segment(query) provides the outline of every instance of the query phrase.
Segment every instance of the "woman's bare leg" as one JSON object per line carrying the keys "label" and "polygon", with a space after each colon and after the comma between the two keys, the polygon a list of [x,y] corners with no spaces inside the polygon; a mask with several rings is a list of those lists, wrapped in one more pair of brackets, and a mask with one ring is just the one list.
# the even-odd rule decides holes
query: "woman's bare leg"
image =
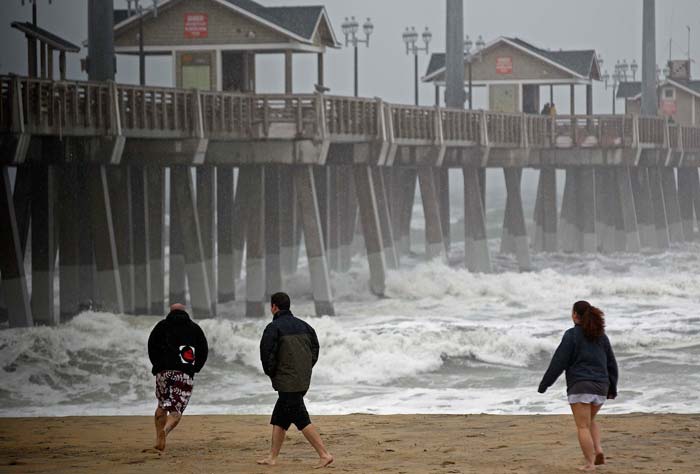
{"label": "woman's bare leg", "polygon": [[601,443],[600,427],[595,418],[597,414],[602,407],[602,405],[591,405],[591,434],[594,446],[595,454],[595,464],[600,465],[605,464],[605,458]]}
{"label": "woman's bare leg", "polygon": [[257,464],[273,466],[276,465],[278,456],[279,456],[286,434],[286,430],[281,427],[273,425],[272,433],[271,448],[269,456],[263,459],[257,461]]}
{"label": "woman's bare leg", "polygon": [[577,428],[578,438],[586,463],[578,470],[585,471],[595,471],[595,450],[591,432],[591,404],[576,403],[571,405],[572,410]]}

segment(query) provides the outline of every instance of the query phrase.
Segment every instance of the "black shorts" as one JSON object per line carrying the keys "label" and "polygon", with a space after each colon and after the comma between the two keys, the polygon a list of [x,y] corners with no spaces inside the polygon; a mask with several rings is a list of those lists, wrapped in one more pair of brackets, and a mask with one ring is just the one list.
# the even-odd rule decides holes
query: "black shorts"
{"label": "black shorts", "polygon": [[293,424],[301,431],[311,423],[303,398],[307,392],[296,392],[292,393],[278,392],[279,397],[274,408],[270,423],[272,425],[280,427],[286,431]]}

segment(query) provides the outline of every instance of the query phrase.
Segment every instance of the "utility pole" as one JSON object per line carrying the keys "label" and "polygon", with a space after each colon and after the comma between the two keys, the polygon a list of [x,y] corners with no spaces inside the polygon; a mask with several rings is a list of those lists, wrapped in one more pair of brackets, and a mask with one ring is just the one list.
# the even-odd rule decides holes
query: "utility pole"
{"label": "utility pole", "polygon": [[446,0],[447,19],[446,26],[447,39],[446,46],[446,94],[445,98],[447,107],[463,109],[466,98],[464,88],[465,79],[464,62],[464,41],[463,0]]}
{"label": "utility pole", "polygon": [[655,6],[655,0],[644,0],[643,7],[643,27],[642,70],[642,92],[641,115],[646,116],[656,116],[658,111],[656,64]]}
{"label": "utility pole", "polygon": [[89,81],[103,81],[115,79],[115,62],[113,24],[113,13],[114,9],[113,0],[88,0],[88,65],[87,69]]}

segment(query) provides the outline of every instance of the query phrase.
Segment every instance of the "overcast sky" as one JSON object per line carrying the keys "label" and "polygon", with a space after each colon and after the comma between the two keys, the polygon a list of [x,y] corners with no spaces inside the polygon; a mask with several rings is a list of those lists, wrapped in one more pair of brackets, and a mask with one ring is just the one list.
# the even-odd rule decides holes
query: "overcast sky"
{"label": "overcast sky", "polygon": [[[465,31],[475,38],[481,33],[487,42],[499,36],[516,36],[543,48],[558,49],[594,49],[603,55],[605,70],[618,59],[641,59],[641,36],[642,0],[465,0]],[[362,47],[360,54],[360,95],[370,97],[379,96],[388,101],[410,103],[413,99],[413,61],[406,54],[400,36],[407,25],[421,30],[428,26],[434,34],[433,50],[444,51],[445,17],[445,0],[260,0],[265,5],[288,5],[321,4],[326,6],[338,36],[342,37],[340,25],[346,16],[355,16],[362,20],[371,16],[376,29],[369,49]],[[691,54],[700,61],[700,0],[657,0],[657,55],[659,64],[664,64],[668,57],[669,38],[673,36],[673,56],[677,58],[687,56],[687,24],[692,30]],[[9,26],[12,20],[30,20],[30,6],[21,7],[21,0],[0,0],[0,45],[0,73],[26,73],[26,48],[23,35]],[[54,0],[51,6],[47,0],[39,0],[39,25],[80,45],[87,36],[87,0]],[[352,94],[352,51],[344,48],[328,51],[326,80],[334,94]],[[282,90],[283,64],[281,56],[267,56],[258,59],[259,91],[278,92]],[[315,80],[315,58],[310,55],[295,57],[295,92],[310,91]],[[172,79],[170,58],[158,60],[149,60],[148,83],[170,86]],[[132,58],[119,58],[117,80],[124,82],[137,82],[136,61]],[[595,111],[606,114],[611,108],[610,92],[598,84],[595,88]],[[69,62],[69,77],[86,78],[79,70],[79,59],[88,52],[83,49],[79,55],[71,55]],[[560,112],[566,113],[568,108],[568,91],[562,87],[555,97]],[[421,88],[421,101],[427,105],[434,101],[434,92],[430,86]],[[584,90],[579,89],[578,111],[584,110]],[[700,67],[696,62],[693,66],[693,77],[700,78]],[[421,75],[425,70],[428,60],[425,55],[421,59]],[[475,93],[476,106],[483,106],[483,97]],[[116,7],[125,7],[125,1],[115,0]]]}

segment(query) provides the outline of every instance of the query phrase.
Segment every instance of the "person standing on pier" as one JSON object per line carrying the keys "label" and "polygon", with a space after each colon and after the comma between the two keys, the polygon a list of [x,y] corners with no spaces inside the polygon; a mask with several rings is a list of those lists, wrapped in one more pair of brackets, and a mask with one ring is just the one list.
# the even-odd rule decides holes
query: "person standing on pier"
{"label": "person standing on pier", "polygon": [[278,392],[278,399],[274,408],[270,424],[273,426],[270,456],[258,461],[258,464],[272,466],[276,464],[286,433],[293,423],[319,454],[320,460],[315,468],[323,468],[330,465],[334,460],[333,456],[327,451],[317,430],[311,422],[303,399],[309,388],[313,367],[319,358],[319,343],[314,329],[305,322],[295,317],[290,310],[290,297],[284,293],[277,293],[271,296],[271,311],[274,320],[265,328],[260,345],[260,356],[264,372],[271,378],[273,388]]}
{"label": "person standing on pier", "polygon": [[615,399],[617,395],[618,367],[610,342],[605,332],[604,312],[585,301],[580,301],[574,304],[571,316],[575,326],[566,331],[538,388],[539,393],[544,393],[565,370],[566,374],[568,400],[577,426],[579,443],[585,458],[585,465],[578,469],[584,471],[596,471],[596,465],[606,464],[601,442],[600,427],[594,419],[607,399]]}
{"label": "person standing on pier", "polygon": [[148,351],[150,360],[153,366],[152,373],[156,378],[156,394],[158,405],[155,414],[156,440],[155,449],[161,452],[165,450],[166,439],[169,433],[178,425],[192,395],[194,375],[200,372],[206,362],[208,355],[208,342],[200,326],[191,320],[184,306],[180,304],[173,304],[170,309],[170,313],[153,328],[148,341]]}

